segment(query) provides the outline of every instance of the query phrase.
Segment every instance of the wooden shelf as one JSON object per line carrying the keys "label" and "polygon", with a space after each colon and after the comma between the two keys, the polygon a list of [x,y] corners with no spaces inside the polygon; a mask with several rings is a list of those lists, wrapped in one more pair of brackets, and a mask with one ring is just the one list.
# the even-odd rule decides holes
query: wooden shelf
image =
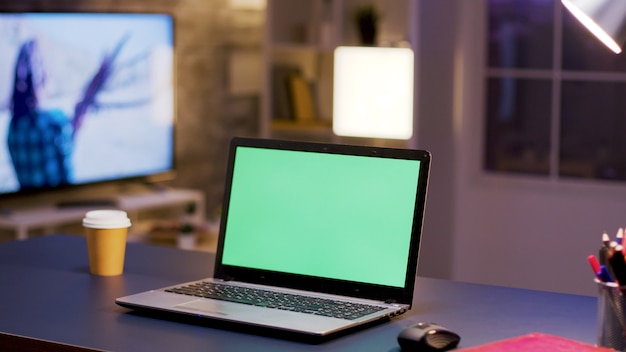
{"label": "wooden shelf", "polygon": [[295,131],[293,132],[304,131],[331,132],[332,127],[332,123],[329,121],[302,122],[273,120],[272,125],[272,129],[279,131]]}
{"label": "wooden shelf", "polygon": [[[260,135],[265,138],[283,138],[303,140],[336,140],[341,137],[334,135],[332,130],[333,98],[333,78],[334,72],[333,53],[338,46],[345,45],[351,46],[358,45],[359,37],[353,21],[354,14],[358,7],[373,3],[384,15],[380,24],[378,43],[402,43],[417,50],[417,34],[414,29],[417,16],[417,0],[395,0],[391,2],[379,0],[268,0],[266,8],[266,25],[263,44],[264,48],[263,62],[264,80],[261,98]],[[301,75],[310,86],[318,118],[324,119],[313,123],[296,123],[288,120],[284,121],[277,118],[295,118],[293,101],[289,89],[284,82],[294,75]]]}

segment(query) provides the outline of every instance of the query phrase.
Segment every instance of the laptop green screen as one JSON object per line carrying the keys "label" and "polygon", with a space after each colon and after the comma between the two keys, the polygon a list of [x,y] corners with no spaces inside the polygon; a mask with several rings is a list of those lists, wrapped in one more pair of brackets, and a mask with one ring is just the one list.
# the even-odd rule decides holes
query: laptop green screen
{"label": "laptop green screen", "polygon": [[420,166],[420,161],[400,159],[246,147],[239,146],[236,150],[222,256],[222,264],[251,268],[397,287],[403,287],[406,277]]}

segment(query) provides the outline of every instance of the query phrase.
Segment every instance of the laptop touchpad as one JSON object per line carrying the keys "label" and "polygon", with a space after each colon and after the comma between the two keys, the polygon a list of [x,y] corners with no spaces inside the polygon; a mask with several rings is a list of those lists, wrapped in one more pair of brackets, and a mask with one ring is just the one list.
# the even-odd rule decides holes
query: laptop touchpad
{"label": "laptop touchpad", "polygon": [[230,314],[238,311],[237,307],[231,304],[230,305],[224,302],[205,300],[196,300],[187,302],[173,306],[179,308],[190,310],[201,313],[213,315],[219,315],[226,316]]}

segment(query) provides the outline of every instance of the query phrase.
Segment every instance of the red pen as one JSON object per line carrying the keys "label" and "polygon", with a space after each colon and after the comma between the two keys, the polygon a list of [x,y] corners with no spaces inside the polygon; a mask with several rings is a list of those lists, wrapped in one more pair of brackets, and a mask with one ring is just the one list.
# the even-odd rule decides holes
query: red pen
{"label": "red pen", "polygon": [[601,279],[600,274],[601,273],[601,269],[600,264],[594,254],[587,256],[587,259],[591,266],[595,276],[599,279]]}

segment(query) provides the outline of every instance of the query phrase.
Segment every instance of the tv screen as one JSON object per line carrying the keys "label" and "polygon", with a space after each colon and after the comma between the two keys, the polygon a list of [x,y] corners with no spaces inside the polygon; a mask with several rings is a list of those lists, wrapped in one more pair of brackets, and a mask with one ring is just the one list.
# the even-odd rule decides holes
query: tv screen
{"label": "tv screen", "polygon": [[171,15],[150,13],[0,13],[0,134],[0,195],[148,176],[172,171],[174,167],[174,61],[173,20]]}

